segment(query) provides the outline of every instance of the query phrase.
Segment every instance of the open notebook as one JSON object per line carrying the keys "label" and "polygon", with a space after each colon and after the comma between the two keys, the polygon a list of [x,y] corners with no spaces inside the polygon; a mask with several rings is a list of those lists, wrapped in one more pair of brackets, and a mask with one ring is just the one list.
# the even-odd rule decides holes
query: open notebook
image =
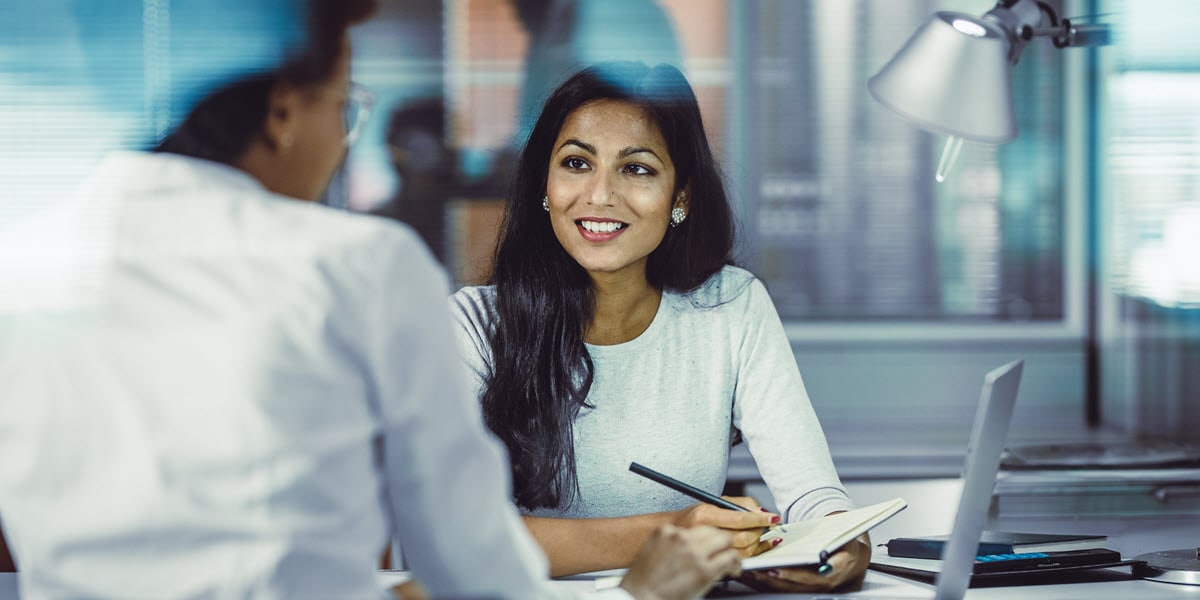
{"label": "open notebook", "polygon": [[[901,497],[888,501],[829,516],[789,523],[780,528],[773,527],[759,538],[764,541],[778,536],[784,539],[779,545],[756,556],[741,560],[743,571],[780,567],[817,565],[839,548],[907,507],[907,503]],[[623,570],[614,570],[622,574],[595,578],[595,589],[600,590],[619,586],[623,576]]]}
{"label": "open notebook", "polygon": [[785,566],[798,566],[819,564],[840,547],[904,509],[907,505],[903,499],[896,498],[888,501],[829,516],[785,524],[784,529],[773,529],[763,534],[762,541],[776,537],[784,539],[779,545],[756,556],[742,560],[743,570],[751,570]]}

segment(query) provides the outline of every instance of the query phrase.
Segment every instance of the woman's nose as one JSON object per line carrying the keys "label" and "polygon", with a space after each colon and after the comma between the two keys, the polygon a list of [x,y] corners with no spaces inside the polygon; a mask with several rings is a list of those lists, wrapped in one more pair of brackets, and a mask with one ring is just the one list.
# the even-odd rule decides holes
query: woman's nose
{"label": "woman's nose", "polygon": [[597,173],[592,182],[588,197],[589,204],[607,206],[613,205],[616,200],[616,187],[609,174]]}

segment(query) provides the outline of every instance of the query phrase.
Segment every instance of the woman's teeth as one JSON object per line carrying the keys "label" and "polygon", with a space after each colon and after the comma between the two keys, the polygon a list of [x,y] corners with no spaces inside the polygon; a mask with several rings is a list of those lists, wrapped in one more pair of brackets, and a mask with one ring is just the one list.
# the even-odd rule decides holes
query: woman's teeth
{"label": "woman's teeth", "polygon": [[610,233],[626,226],[625,224],[617,222],[599,222],[583,220],[579,222],[583,228],[590,232],[597,233]]}

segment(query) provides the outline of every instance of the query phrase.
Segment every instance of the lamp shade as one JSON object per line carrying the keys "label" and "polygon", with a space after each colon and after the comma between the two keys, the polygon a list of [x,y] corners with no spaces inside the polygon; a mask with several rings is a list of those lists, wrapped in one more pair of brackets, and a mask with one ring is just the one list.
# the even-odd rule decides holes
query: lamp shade
{"label": "lamp shade", "polygon": [[999,25],[989,20],[961,13],[943,11],[932,15],[883,68],[868,81],[868,89],[879,102],[924,129],[973,141],[998,144],[1010,141],[1017,135],[1012,99],[1008,36]]}

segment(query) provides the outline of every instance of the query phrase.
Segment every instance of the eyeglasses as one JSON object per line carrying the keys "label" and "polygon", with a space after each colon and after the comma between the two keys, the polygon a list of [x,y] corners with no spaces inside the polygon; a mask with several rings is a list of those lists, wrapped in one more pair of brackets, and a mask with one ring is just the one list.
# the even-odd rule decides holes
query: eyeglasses
{"label": "eyeglasses", "polygon": [[350,146],[359,138],[368,119],[375,100],[374,94],[367,87],[352,82],[347,91],[347,98],[343,112],[344,141],[346,146]]}

